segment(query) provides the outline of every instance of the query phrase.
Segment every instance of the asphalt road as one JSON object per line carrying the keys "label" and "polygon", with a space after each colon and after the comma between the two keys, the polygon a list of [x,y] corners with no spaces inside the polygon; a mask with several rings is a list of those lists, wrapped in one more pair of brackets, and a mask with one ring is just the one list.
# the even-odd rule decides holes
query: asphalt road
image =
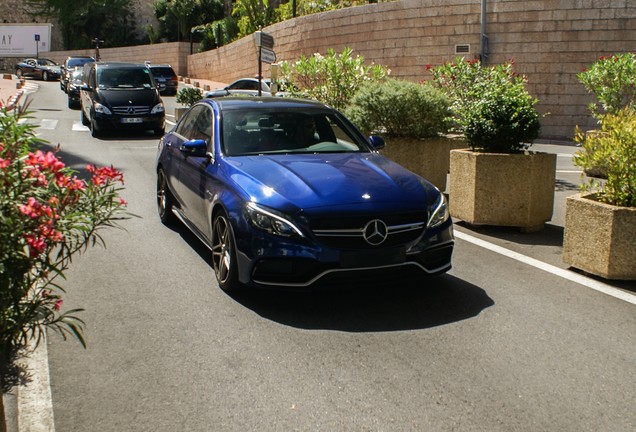
{"label": "asphalt road", "polygon": [[[405,284],[388,283],[316,293],[248,292],[230,298],[216,286],[207,249],[183,228],[169,229],[161,225],[156,214],[154,163],[158,139],[149,134],[94,139],[79,122],[79,112],[69,110],[57,83],[42,83],[31,104],[41,137],[61,146],[62,158],[77,169],[91,163],[121,168],[127,181],[124,196],[136,218],[124,222],[125,230],[103,231],[107,248],[93,248],[77,259],[63,284],[66,289],[65,308],[85,307],[87,349],[51,333],[47,353],[56,432],[188,431],[636,431],[636,286],[632,283],[606,285],[567,270],[560,258],[564,197],[575,192],[580,175],[571,163],[572,145],[538,145],[537,149],[559,153],[555,216],[542,233],[524,235],[513,229],[483,228],[478,230],[458,224],[453,269],[447,275]],[[165,98],[171,114],[175,98]]]}

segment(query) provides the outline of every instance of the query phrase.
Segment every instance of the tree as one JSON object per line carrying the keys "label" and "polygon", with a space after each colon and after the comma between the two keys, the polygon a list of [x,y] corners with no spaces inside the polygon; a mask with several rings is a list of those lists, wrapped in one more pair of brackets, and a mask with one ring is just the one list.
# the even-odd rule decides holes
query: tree
{"label": "tree", "polygon": [[200,25],[210,23],[223,17],[223,4],[222,0],[156,0],[153,4],[155,15],[160,24],[159,33],[160,37],[164,38],[170,41],[187,41],[190,37],[190,33],[192,28]]}
{"label": "tree", "polygon": [[136,44],[138,40],[135,34],[135,26],[134,19],[131,15],[132,7],[132,0],[85,0],[81,2],[74,2],[66,0],[26,0],[32,11],[33,15],[56,19],[60,23],[63,41],[65,49],[84,49],[92,47],[92,41],[96,36],[103,40],[105,46],[122,46]]}
{"label": "tree", "polygon": [[264,27],[276,22],[275,8],[278,6],[274,1],[266,0],[237,0],[234,5],[232,15],[239,19],[238,24],[240,31],[239,37],[246,36]]}

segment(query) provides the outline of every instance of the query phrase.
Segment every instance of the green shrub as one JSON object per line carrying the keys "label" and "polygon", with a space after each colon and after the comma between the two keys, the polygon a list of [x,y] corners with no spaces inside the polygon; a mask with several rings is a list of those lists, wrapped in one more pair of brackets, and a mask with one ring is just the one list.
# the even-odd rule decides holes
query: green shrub
{"label": "green shrub", "polygon": [[443,92],[427,84],[420,84],[402,80],[389,79],[380,83],[369,82],[362,85],[351,101],[350,105],[346,111],[347,116],[365,133],[380,132],[388,136],[417,138],[432,137],[448,131],[449,123],[449,118],[451,114],[449,100]]}
{"label": "green shrub", "polygon": [[636,100],[636,53],[623,53],[609,57],[602,57],[585,70],[577,75],[580,82],[584,85],[586,89],[596,97],[597,102],[589,105],[590,110],[595,117],[600,118],[603,113],[599,108],[599,104],[605,113],[615,114],[623,108],[628,107],[634,108],[634,104]]}
{"label": "green shrub", "polygon": [[353,57],[351,48],[345,48],[341,54],[336,54],[333,49],[329,49],[326,56],[316,53],[310,57],[301,56],[299,60],[293,63],[281,61],[279,82],[281,91],[289,92],[293,96],[312,98],[327,104],[337,109],[343,109],[348,105],[350,100],[363,83],[368,81],[379,82],[385,78],[391,72],[385,67],[378,65],[365,66],[364,57],[360,56]]}
{"label": "green shrub", "polygon": [[435,68],[428,68],[432,74],[434,84],[446,92],[451,101],[454,118],[459,131],[463,132],[471,148],[476,151],[512,153],[527,149],[532,141],[538,137],[540,128],[540,116],[535,107],[537,100],[526,91],[526,78],[513,72],[513,63],[509,63],[488,67],[482,66],[479,61],[466,61],[459,58],[453,63],[448,63]]}
{"label": "green shrub", "polygon": [[192,106],[193,104],[202,99],[203,95],[201,89],[194,87],[184,87],[177,92],[175,99],[176,102],[188,107]]}
{"label": "green shrub", "polygon": [[601,166],[605,168],[606,181],[591,179],[589,183],[583,185],[583,190],[598,190],[598,199],[602,202],[619,206],[636,207],[636,112],[628,108],[624,108],[615,114],[606,114],[601,121],[601,130],[593,134],[584,134],[578,129],[574,140],[583,147],[574,157],[574,163],[585,170]]}

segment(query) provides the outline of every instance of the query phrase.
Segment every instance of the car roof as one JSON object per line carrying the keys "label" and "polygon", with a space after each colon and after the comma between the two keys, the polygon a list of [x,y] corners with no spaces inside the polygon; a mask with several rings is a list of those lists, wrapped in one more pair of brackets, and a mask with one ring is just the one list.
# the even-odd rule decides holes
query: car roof
{"label": "car roof", "polygon": [[202,99],[202,101],[212,105],[216,104],[221,110],[232,110],[244,108],[275,108],[290,109],[294,108],[301,109],[305,108],[322,109],[331,109],[326,105],[317,101],[306,99],[291,98],[271,97],[234,97],[229,96],[221,98],[212,98]]}
{"label": "car roof", "polygon": [[97,63],[92,63],[96,66],[94,67],[105,68],[115,68],[113,67],[122,68],[139,68],[139,67],[143,68],[147,68],[146,64],[140,63],[117,62],[95,62]]}

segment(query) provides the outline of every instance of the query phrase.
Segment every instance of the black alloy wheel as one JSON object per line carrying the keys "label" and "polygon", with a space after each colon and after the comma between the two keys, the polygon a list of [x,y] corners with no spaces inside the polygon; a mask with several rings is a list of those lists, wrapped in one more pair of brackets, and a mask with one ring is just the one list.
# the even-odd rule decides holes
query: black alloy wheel
{"label": "black alloy wheel", "polygon": [[239,287],[237,272],[236,253],[231,228],[228,219],[225,213],[221,211],[214,217],[212,237],[212,250],[213,266],[216,278],[220,288],[226,292],[236,291]]}
{"label": "black alloy wheel", "polygon": [[173,225],[176,221],[176,217],[173,211],[173,199],[167,184],[167,180],[164,172],[161,168],[157,174],[157,191],[156,195],[157,199],[157,207],[160,219],[163,224],[167,226]]}

